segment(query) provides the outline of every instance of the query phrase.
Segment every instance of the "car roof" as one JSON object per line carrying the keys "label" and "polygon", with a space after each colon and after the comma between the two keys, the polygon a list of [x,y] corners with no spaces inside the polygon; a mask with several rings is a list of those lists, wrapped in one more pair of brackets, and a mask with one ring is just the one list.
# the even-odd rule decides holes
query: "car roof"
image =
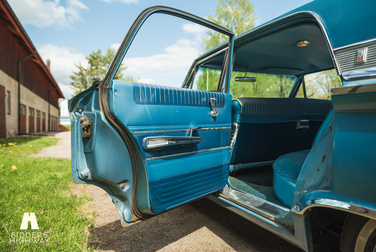
{"label": "car roof", "polygon": [[[311,2],[271,20],[240,35],[235,38],[234,46],[237,51],[235,58],[234,71],[250,71],[254,72],[293,75],[304,74],[334,68],[340,69],[334,56],[336,50],[358,43],[375,39],[376,35],[376,26],[370,25],[375,18],[374,10],[376,9],[376,1],[363,0],[359,1],[339,0],[316,0]],[[224,53],[220,53],[208,61],[204,60],[207,67],[219,69],[223,61]],[[228,46],[226,42],[199,57],[196,62],[223,50]],[[305,49],[297,48],[296,43],[302,40],[308,40],[312,43]]]}

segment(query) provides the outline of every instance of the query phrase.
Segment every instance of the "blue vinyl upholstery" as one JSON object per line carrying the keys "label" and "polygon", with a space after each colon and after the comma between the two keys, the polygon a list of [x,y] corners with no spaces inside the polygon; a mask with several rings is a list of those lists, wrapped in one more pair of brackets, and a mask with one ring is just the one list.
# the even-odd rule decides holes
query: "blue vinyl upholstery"
{"label": "blue vinyl upholstery", "polygon": [[[320,127],[326,116],[332,108],[332,101],[313,99],[289,98],[238,98],[232,102],[232,122],[239,126],[231,160],[231,170],[240,169],[240,164],[261,164],[266,162],[275,160],[282,155],[292,152],[311,148],[314,139]],[[309,120],[309,128],[304,130],[295,129],[299,120]]]}
{"label": "blue vinyl upholstery", "polygon": [[[145,179],[140,190],[144,190],[143,194],[149,193],[150,207],[147,211],[159,213],[172,208],[220,190],[225,187],[228,177],[231,134],[231,106],[232,96],[228,94],[155,85],[129,82],[114,80],[110,91],[109,102],[111,111],[116,118],[128,130],[138,155],[143,162],[139,167],[145,167],[144,174]],[[191,129],[194,136],[200,137],[200,143],[193,145],[187,145],[155,151],[148,151],[143,148],[143,140],[147,137],[160,137],[167,136],[186,137],[190,136]],[[218,114],[214,119],[211,115],[211,106],[209,100],[215,98],[214,103]]]}
{"label": "blue vinyl upholstery", "polygon": [[[273,188],[275,196],[284,204],[287,206],[292,207],[292,204],[297,181],[299,174],[306,159],[308,155],[310,150],[304,150],[286,154],[280,157],[274,162],[273,167]],[[318,132],[314,141],[313,145],[315,145],[320,138],[324,136],[325,132],[329,130],[329,126],[332,122],[334,114],[334,110],[332,110],[327,116],[325,120],[322,124]]]}

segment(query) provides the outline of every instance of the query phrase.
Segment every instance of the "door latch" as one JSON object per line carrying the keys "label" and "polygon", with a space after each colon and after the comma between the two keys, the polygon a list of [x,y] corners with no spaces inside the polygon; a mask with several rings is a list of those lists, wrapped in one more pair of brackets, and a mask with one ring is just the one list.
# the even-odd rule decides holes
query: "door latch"
{"label": "door latch", "polygon": [[82,117],[80,120],[81,125],[81,129],[82,137],[85,138],[90,138],[92,135],[92,126],[93,120],[89,120],[85,115],[83,119]]}
{"label": "door latch", "polygon": [[214,117],[218,116],[218,113],[215,108],[214,101],[216,101],[216,98],[210,98],[211,113],[211,117],[216,118]]}

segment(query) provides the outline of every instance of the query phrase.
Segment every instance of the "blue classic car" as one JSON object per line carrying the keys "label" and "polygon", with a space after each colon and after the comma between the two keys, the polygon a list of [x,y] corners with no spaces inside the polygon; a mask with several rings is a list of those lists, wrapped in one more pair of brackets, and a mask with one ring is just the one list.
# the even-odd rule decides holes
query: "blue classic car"
{"label": "blue classic car", "polygon": [[[257,224],[306,251],[311,251],[323,232],[330,231],[341,236],[341,251],[376,251],[376,30],[375,19],[376,1],[330,1],[316,0],[236,37],[228,30],[204,19],[179,10],[161,6],[150,7],[142,12],[131,26],[102,81],[97,81],[88,89],[75,96],[70,102],[69,107],[72,123],[72,173],[74,182],[99,186],[112,197],[122,222],[130,223],[150,217],[204,196]],[[201,55],[193,62],[180,88],[123,81],[113,78],[144,21],[157,12],[193,22],[220,33],[228,41]],[[203,89],[199,82],[200,76],[209,76],[209,72],[216,77]]]}

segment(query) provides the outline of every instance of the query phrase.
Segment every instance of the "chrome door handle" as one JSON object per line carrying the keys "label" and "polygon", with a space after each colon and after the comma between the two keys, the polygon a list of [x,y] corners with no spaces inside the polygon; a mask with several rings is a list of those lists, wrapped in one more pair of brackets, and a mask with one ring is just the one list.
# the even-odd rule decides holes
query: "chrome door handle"
{"label": "chrome door handle", "polygon": [[200,143],[201,138],[197,136],[153,136],[151,137],[145,137],[143,140],[143,149],[146,151],[158,151],[171,148],[189,146]]}
{"label": "chrome door handle", "polygon": [[216,118],[214,117],[218,116],[218,112],[216,110],[214,104],[214,100],[215,102],[216,98],[210,98],[211,115],[211,117]]}

